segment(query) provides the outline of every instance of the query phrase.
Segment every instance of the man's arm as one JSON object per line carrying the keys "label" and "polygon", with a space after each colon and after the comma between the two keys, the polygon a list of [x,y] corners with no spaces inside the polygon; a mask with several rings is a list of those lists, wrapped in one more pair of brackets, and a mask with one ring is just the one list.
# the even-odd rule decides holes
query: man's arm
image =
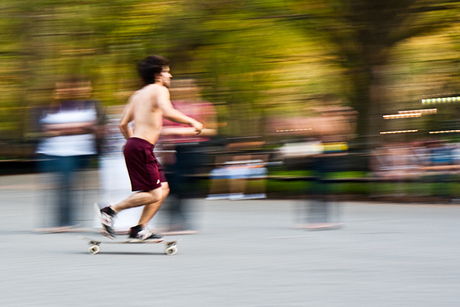
{"label": "man's arm", "polygon": [[[164,135],[173,135],[188,136],[192,136],[196,135],[196,132],[192,129],[188,127],[163,127],[162,130],[161,134]],[[215,129],[211,129],[203,128],[200,134],[200,135],[205,136],[213,136],[217,133]]]}
{"label": "man's arm", "polygon": [[[199,110],[197,111],[200,115],[200,119],[204,127],[200,135],[205,137],[209,137],[217,135],[217,121],[215,108],[212,104],[205,102],[207,103],[199,103]],[[163,126],[161,134],[168,136],[172,135],[176,136],[187,137],[197,135],[192,128],[186,127],[174,127]]]}
{"label": "man's arm", "polygon": [[133,134],[133,132],[131,128],[130,128],[128,124],[133,120],[134,120],[134,108],[133,103],[130,99],[130,101],[124,111],[121,119],[119,123],[119,128],[125,138],[125,139],[129,139]]}
{"label": "man's arm", "polygon": [[190,117],[175,109],[171,103],[170,98],[169,92],[165,87],[161,87],[159,91],[158,100],[158,104],[163,113],[163,117],[171,121],[179,123],[187,124],[194,128],[196,134],[200,134],[203,129],[203,124]]}

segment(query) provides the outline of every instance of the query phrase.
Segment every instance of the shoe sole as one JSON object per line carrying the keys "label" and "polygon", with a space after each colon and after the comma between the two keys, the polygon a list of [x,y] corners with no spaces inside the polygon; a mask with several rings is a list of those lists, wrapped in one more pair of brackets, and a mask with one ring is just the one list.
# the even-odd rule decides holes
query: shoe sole
{"label": "shoe sole", "polygon": [[94,206],[97,216],[101,224],[103,229],[101,232],[103,235],[113,240],[116,238],[115,236],[110,233],[107,229],[107,227],[103,222],[103,221],[100,209],[98,204],[96,203],[95,202]]}

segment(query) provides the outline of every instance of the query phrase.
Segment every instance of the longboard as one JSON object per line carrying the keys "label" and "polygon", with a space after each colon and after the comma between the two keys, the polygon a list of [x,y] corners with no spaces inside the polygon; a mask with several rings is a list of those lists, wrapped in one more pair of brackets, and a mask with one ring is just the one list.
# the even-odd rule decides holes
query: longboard
{"label": "longboard", "polygon": [[177,247],[177,243],[181,240],[171,241],[138,241],[122,240],[124,241],[116,240],[104,240],[91,238],[83,236],[79,236],[79,239],[83,240],[88,241],[88,244],[92,246],[88,249],[88,253],[94,255],[100,252],[100,246],[102,243],[107,244],[150,244],[165,243],[165,253],[168,255],[172,255],[176,254],[178,250]]}

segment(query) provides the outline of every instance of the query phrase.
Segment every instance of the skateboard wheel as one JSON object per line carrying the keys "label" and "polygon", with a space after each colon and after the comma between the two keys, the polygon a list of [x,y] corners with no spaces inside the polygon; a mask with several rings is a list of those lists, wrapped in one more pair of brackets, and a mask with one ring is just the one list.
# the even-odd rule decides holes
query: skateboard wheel
{"label": "skateboard wheel", "polygon": [[100,247],[98,245],[94,245],[90,247],[88,251],[89,253],[90,254],[94,255],[98,253],[100,251]]}
{"label": "skateboard wheel", "polygon": [[166,250],[166,254],[171,255],[172,255],[176,254],[178,250],[176,246],[170,246],[172,247],[168,247]]}

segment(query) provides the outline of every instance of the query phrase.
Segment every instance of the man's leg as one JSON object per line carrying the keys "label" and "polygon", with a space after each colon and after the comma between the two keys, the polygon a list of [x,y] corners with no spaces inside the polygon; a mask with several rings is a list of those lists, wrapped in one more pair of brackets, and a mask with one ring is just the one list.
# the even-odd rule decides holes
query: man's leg
{"label": "man's leg", "polygon": [[135,193],[119,203],[110,207],[117,213],[126,209],[142,206],[150,204],[157,202],[161,199],[161,188],[156,189],[151,191],[144,191]]}
{"label": "man's leg", "polygon": [[126,209],[142,206],[144,207],[139,223],[144,229],[149,222],[158,211],[162,203],[169,193],[169,187],[167,182],[163,182],[161,187],[151,191],[137,192],[121,202],[111,207],[112,210],[116,213]]}
{"label": "man's leg", "polygon": [[131,228],[129,236],[130,240],[139,241],[151,241],[160,242],[164,240],[162,236],[154,233],[146,227],[149,222],[155,215],[158,211],[169,192],[168,184],[164,181],[161,188],[158,188],[148,193],[158,195],[160,193],[161,197],[158,201],[144,205],[144,208],[140,219],[139,224]]}
{"label": "man's leg", "polygon": [[143,228],[145,228],[158,211],[164,201],[169,193],[169,187],[167,182],[163,182],[161,187],[149,192],[148,193],[156,195],[159,194],[159,196],[156,196],[157,201],[144,205],[144,208],[138,224]]}
{"label": "man's leg", "polygon": [[72,188],[74,188],[75,182],[76,172],[78,161],[78,156],[66,156],[64,157],[60,157],[57,161],[58,166],[60,171],[59,186],[60,189],[59,194],[59,217],[58,226],[71,226],[74,221],[74,216],[75,206],[74,202],[72,198]]}
{"label": "man's leg", "polygon": [[104,235],[105,235],[113,239],[116,236],[115,231],[113,228],[113,220],[120,211],[127,209],[141,206],[145,206],[141,217],[141,221],[147,220],[147,223],[142,225],[138,225],[138,228],[143,229],[156,212],[155,208],[161,206],[162,196],[162,190],[160,187],[154,190],[149,191],[138,192],[130,196],[116,205],[112,206],[105,207],[99,210],[99,218],[103,227],[105,230]]}

